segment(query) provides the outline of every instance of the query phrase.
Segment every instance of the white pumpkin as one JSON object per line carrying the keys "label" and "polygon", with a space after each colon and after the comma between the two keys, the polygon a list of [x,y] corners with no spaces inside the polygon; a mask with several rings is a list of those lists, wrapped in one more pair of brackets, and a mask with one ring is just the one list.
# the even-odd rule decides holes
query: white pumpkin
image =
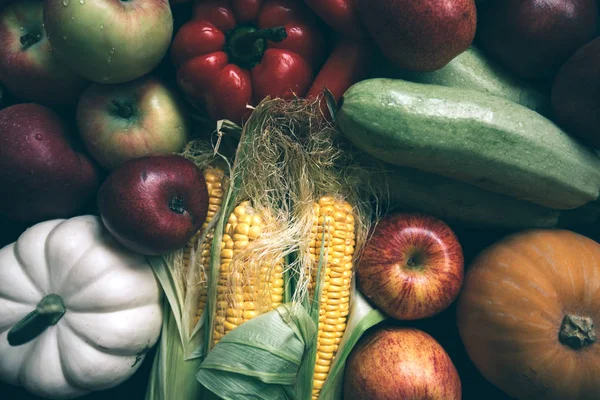
{"label": "white pumpkin", "polygon": [[162,322],[161,292],[151,268],[143,256],[130,252],[116,242],[104,227],[100,219],[94,216],[82,216],[74,218],[47,221],[35,225],[24,232],[17,241],[0,249],[0,379],[44,397],[58,399],[74,398],[92,391],[107,389],[125,381],[138,369],[146,353],[156,342],[159,336]]}

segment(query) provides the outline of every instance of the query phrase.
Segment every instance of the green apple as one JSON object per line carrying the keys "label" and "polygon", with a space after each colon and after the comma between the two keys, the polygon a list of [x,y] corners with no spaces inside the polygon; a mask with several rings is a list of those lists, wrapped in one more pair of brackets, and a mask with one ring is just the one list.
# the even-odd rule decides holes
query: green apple
{"label": "green apple", "polygon": [[168,51],[173,32],[173,18],[168,0],[44,0],[44,24],[51,43],[57,55],[72,69],[81,75],[94,82],[107,84],[127,82],[145,75],[157,66]]}
{"label": "green apple", "polygon": [[105,168],[112,169],[128,160],[148,155],[173,153],[181,151],[189,139],[189,123],[184,103],[175,91],[154,77],[148,75],[134,81],[113,85],[93,84],[89,86],[79,99],[76,115],[78,129],[81,137],[90,154]]}

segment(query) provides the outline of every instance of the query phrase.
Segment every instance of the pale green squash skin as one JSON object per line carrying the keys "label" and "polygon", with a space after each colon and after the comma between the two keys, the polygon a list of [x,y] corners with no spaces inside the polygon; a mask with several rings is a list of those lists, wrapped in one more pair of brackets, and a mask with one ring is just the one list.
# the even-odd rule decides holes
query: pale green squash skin
{"label": "pale green squash skin", "polygon": [[547,208],[537,204],[496,193],[462,182],[434,174],[406,167],[393,166],[388,164],[385,168],[385,173],[378,175],[377,185],[381,185],[380,189],[384,194],[381,199],[388,206],[396,210],[421,212],[433,215],[446,221],[459,223],[466,226],[515,229],[538,228],[571,228],[592,223],[598,219],[600,210],[588,209],[584,207],[571,210],[558,210]]}
{"label": "pale green squash skin", "polygon": [[419,83],[435,84],[443,86],[477,90],[518,103],[547,117],[552,114],[549,87],[544,91],[530,83],[522,80],[510,73],[507,69],[485,54],[473,44],[469,49],[460,54],[444,67],[436,71],[426,72],[402,70],[396,70],[390,78],[398,78]]}
{"label": "pale green squash skin", "polygon": [[351,87],[344,95],[342,104],[336,116],[340,130],[355,146],[376,158],[400,166],[406,166],[452,178],[488,190],[556,209],[572,209],[598,199],[600,192],[600,158],[590,149],[569,136],[554,123],[522,105],[478,91],[381,78],[362,81]]}

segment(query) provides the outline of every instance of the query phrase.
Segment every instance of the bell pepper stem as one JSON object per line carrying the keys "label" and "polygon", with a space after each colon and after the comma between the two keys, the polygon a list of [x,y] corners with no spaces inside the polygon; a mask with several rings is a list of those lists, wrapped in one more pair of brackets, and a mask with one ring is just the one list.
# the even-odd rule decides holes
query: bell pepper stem
{"label": "bell pepper stem", "polygon": [[258,40],[262,39],[271,41],[276,42],[281,42],[287,38],[287,33],[284,26],[274,27],[255,31],[246,33],[238,37],[238,39],[242,45],[251,46]]}
{"label": "bell pepper stem", "polygon": [[14,325],[8,333],[7,337],[8,343],[12,346],[18,346],[27,343],[35,338],[45,331],[49,327],[56,324],[62,318],[66,311],[66,308],[60,296],[53,294],[49,294],[42,299],[37,305],[35,309]]}
{"label": "bell pepper stem", "polygon": [[225,48],[232,62],[244,68],[251,68],[260,62],[266,49],[266,41],[279,42],[285,40],[288,36],[285,27],[281,26],[258,30],[252,27],[242,26],[232,30],[227,33],[227,42]]}

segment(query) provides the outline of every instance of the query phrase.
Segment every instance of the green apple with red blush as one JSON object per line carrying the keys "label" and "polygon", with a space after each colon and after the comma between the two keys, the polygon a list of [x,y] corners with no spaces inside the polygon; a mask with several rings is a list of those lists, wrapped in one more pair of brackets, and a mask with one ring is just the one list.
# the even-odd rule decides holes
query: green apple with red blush
{"label": "green apple with red blush", "polygon": [[69,68],[55,55],[43,25],[43,0],[18,0],[0,10],[0,82],[15,96],[21,99],[52,107],[66,107],[74,105],[87,83],[84,79]]}
{"label": "green apple with red blush", "polygon": [[54,49],[63,62],[78,73],[93,82],[109,84],[122,83],[142,77],[156,68],[167,52],[172,38],[173,28],[173,17],[168,0],[44,0],[44,23]]}
{"label": "green apple with red blush", "polygon": [[91,155],[105,168],[111,169],[128,160],[152,154],[163,154],[179,152],[189,140],[190,125],[185,104],[176,91],[158,79],[151,76],[146,76],[135,81],[113,85],[92,84],[85,91],[78,102],[76,116],[79,133]]}
{"label": "green apple with red blush", "polygon": [[451,228],[443,221],[432,216],[418,213],[393,213],[385,216],[376,226],[357,264],[357,286],[365,296],[382,311],[391,317],[400,320],[413,320],[431,317],[445,310],[457,297],[462,286],[464,275],[464,256],[459,240]]}

